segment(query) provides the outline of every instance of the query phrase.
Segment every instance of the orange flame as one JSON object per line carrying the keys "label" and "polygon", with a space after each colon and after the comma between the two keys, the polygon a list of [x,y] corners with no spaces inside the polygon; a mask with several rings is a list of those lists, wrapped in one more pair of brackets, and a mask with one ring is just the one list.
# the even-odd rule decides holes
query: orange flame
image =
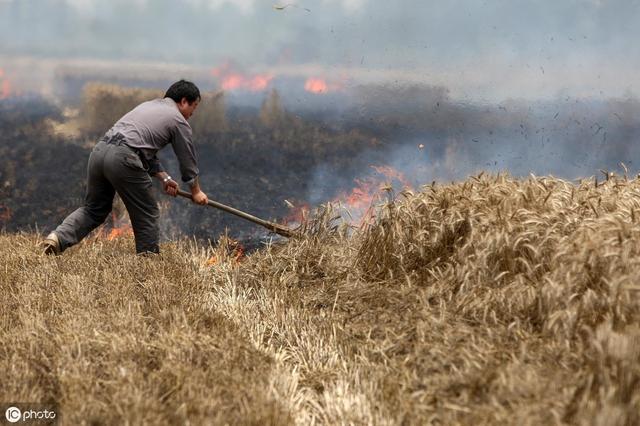
{"label": "orange flame", "polygon": [[263,91],[266,90],[274,76],[267,74],[263,74],[247,75],[234,70],[231,65],[232,64],[227,63],[219,67],[212,69],[211,74],[215,77],[219,79],[222,89],[227,91],[238,90],[245,90],[255,92]]}
{"label": "orange flame", "polygon": [[292,211],[281,221],[286,225],[299,224],[303,222],[308,215],[311,208],[309,204],[303,202],[294,204],[287,202]]}
{"label": "orange flame", "polygon": [[312,93],[319,94],[326,93],[328,89],[327,82],[322,79],[313,77],[309,77],[305,83],[305,90]]}
{"label": "orange flame", "polygon": [[[372,166],[370,168],[374,171],[368,175],[361,178],[354,179],[356,186],[350,190],[342,192],[330,202],[342,205],[348,214],[349,221],[352,225],[365,226],[370,223],[375,217],[375,202],[381,199],[383,189],[396,187],[400,186],[404,189],[413,187],[403,173],[390,166]],[[285,200],[291,209],[291,213],[281,220],[286,225],[302,223],[306,218],[311,207],[305,203],[300,203],[296,205]]]}
{"label": "orange flame", "polygon": [[9,221],[10,220],[12,216],[12,212],[10,208],[3,205],[0,205],[0,223],[4,223]]}
{"label": "orange flame", "polygon": [[112,221],[112,225],[111,229],[107,233],[105,226],[101,227],[96,234],[95,239],[105,239],[111,241],[123,237],[130,237],[134,235],[132,227],[126,215],[124,217],[118,218],[114,211],[111,214]]}
{"label": "orange flame", "polygon": [[342,192],[334,201],[344,205],[350,215],[352,223],[358,223],[361,225],[367,223],[373,219],[374,212],[373,205],[378,196],[381,183],[369,177],[362,179],[355,179],[356,186],[349,192]]}
{"label": "orange flame", "polygon": [[112,228],[107,237],[106,237],[108,241],[112,241],[118,238],[122,237],[126,237],[133,236],[133,231],[131,225],[127,224],[117,227]]}
{"label": "orange flame", "polygon": [[371,222],[374,218],[375,214],[374,203],[380,199],[381,195],[381,190],[386,186],[392,186],[394,182],[401,184],[403,188],[410,188],[411,186],[403,173],[389,166],[371,166],[375,173],[360,179],[355,179],[356,186],[349,192],[342,192],[334,201],[344,205],[352,218],[352,223],[356,223],[362,226]]}
{"label": "orange flame", "polygon": [[245,254],[244,248],[240,242],[236,240],[226,237],[219,242],[225,246],[226,253],[223,253],[222,258],[220,258],[214,254],[205,262],[205,266],[209,266],[212,267],[220,263],[225,261],[225,259],[233,263],[238,263],[244,260]]}
{"label": "orange flame", "polygon": [[403,188],[408,188],[413,187],[406,178],[403,173],[389,166],[370,166],[378,173],[393,181],[393,180],[397,181],[402,184]]}
{"label": "orange flame", "polygon": [[339,91],[343,89],[343,85],[340,83],[332,82],[328,82],[324,79],[319,77],[309,77],[306,81],[304,87],[306,91],[311,93],[318,94],[324,94],[335,91]]}
{"label": "orange flame", "polygon": [[12,89],[10,80],[6,77],[5,76],[5,72],[3,68],[0,68],[0,99],[6,99],[10,97],[11,95]]}
{"label": "orange flame", "polygon": [[237,246],[234,251],[234,260],[235,262],[239,262],[243,259],[245,255],[245,251],[243,246],[242,246],[238,241]]}

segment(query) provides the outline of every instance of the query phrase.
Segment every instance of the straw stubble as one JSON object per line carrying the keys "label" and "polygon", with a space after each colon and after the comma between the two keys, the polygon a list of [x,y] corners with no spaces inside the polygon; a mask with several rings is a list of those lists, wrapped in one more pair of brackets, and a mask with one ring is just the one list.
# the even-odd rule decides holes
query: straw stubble
{"label": "straw stubble", "polygon": [[304,237],[269,246],[238,261],[224,241],[213,249],[182,241],[165,244],[160,258],[141,259],[131,256],[132,240],[88,241],[57,258],[41,258],[33,246],[38,236],[2,234],[2,342],[0,367],[7,378],[0,385],[1,400],[57,401],[69,422],[199,423],[442,424],[530,424],[575,423],[628,425],[640,423],[640,310],[638,304],[640,269],[640,181],[612,177],[596,186],[589,180],[575,184],[551,177],[516,179],[504,175],[478,175],[458,184],[426,186],[416,193],[404,192],[380,208],[375,222],[355,230],[339,224],[328,205],[301,226]]}

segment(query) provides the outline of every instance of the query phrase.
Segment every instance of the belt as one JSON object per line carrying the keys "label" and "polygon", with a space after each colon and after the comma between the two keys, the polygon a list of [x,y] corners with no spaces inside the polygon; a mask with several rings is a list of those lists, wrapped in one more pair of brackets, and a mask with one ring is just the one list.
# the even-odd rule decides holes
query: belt
{"label": "belt", "polygon": [[149,167],[146,157],[140,149],[134,148],[130,146],[125,143],[125,139],[123,135],[118,133],[110,138],[105,137],[101,140],[105,142],[105,143],[118,146],[124,146],[128,148],[134,152],[140,159],[144,167],[148,169]]}

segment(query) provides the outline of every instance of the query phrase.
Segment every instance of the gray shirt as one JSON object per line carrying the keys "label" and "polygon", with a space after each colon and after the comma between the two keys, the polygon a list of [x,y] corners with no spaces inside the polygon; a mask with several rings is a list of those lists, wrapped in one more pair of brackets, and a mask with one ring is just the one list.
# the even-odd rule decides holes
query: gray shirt
{"label": "gray shirt", "polygon": [[175,102],[170,98],[156,99],[142,103],[125,115],[105,134],[105,138],[110,138],[118,134],[122,135],[125,144],[142,152],[149,166],[149,174],[153,175],[164,170],[157,157],[157,151],[170,143],[179,162],[182,181],[192,186],[199,173],[195,148],[192,139],[192,130],[189,124],[179,111]]}

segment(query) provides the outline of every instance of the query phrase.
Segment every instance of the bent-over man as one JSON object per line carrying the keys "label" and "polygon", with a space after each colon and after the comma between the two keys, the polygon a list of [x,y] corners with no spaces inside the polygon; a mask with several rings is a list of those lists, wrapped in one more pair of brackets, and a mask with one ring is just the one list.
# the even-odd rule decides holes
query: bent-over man
{"label": "bent-over man", "polygon": [[161,180],[164,192],[175,197],[179,186],[163,169],[157,157],[158,151],[170,143],[179,162],[182,181],[190,187],[193,201],[204,206],[209,199],[201,189],[198,180],[199,169],[190,126],[187,121],[195,111],[201,99],[200,92],[196,85],[182,79],[170,86],[163,98],[144,102],[122,117],[93,148],[89,158],[87,171],[88,177],[85,204],[69,215],[44,241],[44,254],[59,254],[80,241],[94,229],[103,223],[111,211],[114,196],[116,191],[124,203],[130,218],[134,234],[137,254],[159,253],[159,209],[153,194],[151,176]]}

